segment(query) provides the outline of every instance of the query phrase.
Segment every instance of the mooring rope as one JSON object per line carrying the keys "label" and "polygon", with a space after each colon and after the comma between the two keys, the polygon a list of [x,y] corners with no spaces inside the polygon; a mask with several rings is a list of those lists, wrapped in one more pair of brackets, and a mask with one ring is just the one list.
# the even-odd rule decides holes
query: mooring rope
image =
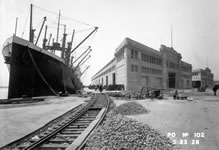
{"label": "mooring rope", "polygon": [[28,46],[27,45],[28,52],[33,64],[34,64],[35,69],[36,69],[38,74],[39,74],[41,78],[44,82],[49,88],[52,93],[57,96],[59,96],[59,95],[48,83],[42,74],[35,61],[30,51]]}

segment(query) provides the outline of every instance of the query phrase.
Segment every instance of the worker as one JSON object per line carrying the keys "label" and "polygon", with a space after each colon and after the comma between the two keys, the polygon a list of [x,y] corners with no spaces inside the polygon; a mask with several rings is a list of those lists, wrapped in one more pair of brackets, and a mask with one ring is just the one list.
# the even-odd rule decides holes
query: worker
{"label": "worker", "polygon": [[174,95],[173,96],[174,99],[178,99],[178,91],[176,90]]}
{"label": "worker", "polygon": [[102,93],[103,89],[102,85],[100,85],[99,88],[100,93]]}
{"label": "worker", "polygon": [[217,89],[216,84],[213,88],[214,95],[216,96]]}

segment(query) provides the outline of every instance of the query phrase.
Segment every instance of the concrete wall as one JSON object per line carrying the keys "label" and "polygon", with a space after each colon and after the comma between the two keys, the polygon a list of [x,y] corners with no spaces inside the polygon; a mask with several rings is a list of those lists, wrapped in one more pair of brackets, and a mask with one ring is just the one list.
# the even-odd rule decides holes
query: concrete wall
{"label": "concrete wall", "polygon": [[[92,83],[97,83],[103,79],[103,84],[106,85],[106,76],[108,76],[108,85],[112,83],[112,73],[116,73],[116,84],[124,84],[125,90],[132,91],[140,91],[142,87],[158,88],[163,89],[168,89],[169,87],[168,83],[169,79],[168,73],[175,73],[176,75],[175,84],[175,88],[192,88],[191,64],[186,63],[181,60],[182,58],[180,53],[176,52],[173,48],[169,48],[165,46],[161,46],[160,51],[155,50],[144,45],[127,38],[119,45],[120,46],[116,49],[115,54],[114,61],[113,61],[107,65],[92,78]],[[148,62],[142,59],[142,53],[153,58],[161,60],[161,63]],[[105,71],[112,66],[116,66],[114,70],[105,74],[101,76],[96,77]],[[166,64],[167,62],[176,65],[172,68]],[[136,56],[133,56],[133,50]],[[148,71],[141,71],[145,69]]]}
{"label": "concrete wall", "polygon": [[[130,48],[126,48],[127,56],[126,60],[127,64],[127,90],[132,91],[138,91],[139,89],[139,71],[138,60],[140,56],[139,57],[139,52],[137,52],[137,59],[135,59],[131,58],[131,48],[129,47]],[[132,65],[138,66],[137,67],[137,71],[135,72],[131,71],[131,69]]]}
{"label": "concrete wall", "polygon": [[170,88],[169,85],[169,81],[170,81],[169,77],[169,73],[174,73],[175,75],[175,88],[192,88],[192,77],[191,75],[192,65],[182,61],[182,57],[180,53],[176,52],[173,48],[170,48],[165,46],[161,46],[160,51],[162,55],[163,59],[163,83],[164,89]]}
{"label": "concrete wall", "polygon": [[125,87],[126,83],[126,79],[125,66],[125,60],[126,62],[125,57],[126,57],[123,49],[120,53],[115,55],[116,61],[116,72],[115,70],[116,76],[116,84],[123,84]]}
{"label": "concrete wall", "polygon": [[[142,60],[142,53],[145,54],[149,55],[147,56],[152,56],[155,58],[160,58],[161,60],[161,56],[156,53],[147,52],[147,50],[142,50],[136,49],[132,47],[130,47],[126,49],[127,51],[127,69],[128,83],[127,90],[135,91],[139,91],[143,88],[141,87],[159,88],[163,88],[163,84],[162,69],[162,65],[153,64],[149,62],[143,61]],[[142,67],[149,69],[150,71],[153,70],[159,70],[160,72],[160,74],[155,74],[157,73],[152,74],[151,72],[144,72],[142,71]],[[132,50],[137,51],[137,57],[131,58],[131,52]],[[137,72],[134,68],[134,72],[132,69],[132,64],[135,68],[137,65]]]}
{"label": "concrete wall", "polygon": [[110,83],[111,85],[113,81],[112,80],[112,74],[116,72],[115,69],[116,62],[114,58],[113,60],[110,61],[112,62],[110,62],[105,66],[96,74],[92,77],[91,82],[91,84],[96,85],[97,85],[101,84],[106,85],[106,76],[108,76],[108,86]]}
{"label": "concrete wall", "polygon": [[206,70],[202,69],[197,69],[193,70],[192,81],[200,81],[201,83],[201,87],[206,87],[204,86],[212,87],[214,84],[213,79],[214,81],[213,77],[214,77],[213,73],[210,72],[212,71],[208,68],[204,69]]}

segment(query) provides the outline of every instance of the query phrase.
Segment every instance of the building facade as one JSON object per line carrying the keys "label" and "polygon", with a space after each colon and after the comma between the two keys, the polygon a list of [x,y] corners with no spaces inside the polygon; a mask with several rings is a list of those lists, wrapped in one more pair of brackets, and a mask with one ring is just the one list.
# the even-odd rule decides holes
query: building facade
{"label": "building facade", "polygon": [[205,87],[212,87],[214,84],[214,78],[213,80],[214,76],[212,72],[211,74],[211,70],[208,68],[204,68],[206,69],[194,69],[192,72],[192,85],[194,88]]}
{"label": "building facade", "polygon": [[115,56],[111,61],[92,77],[92,84],[96,85],[100,84],[104,85],[119,84],[123,84],[126,90],[135,91],[139,91],[142,87],[153,88],[165,89],[174,88],[192,88],[192,65],[181,60],[182,58],[181,54],[177,52],[172,48],[167,47],[162,44],[159,51],[151,48],[133,40],[129,38],[125,38],[125,40],[116,48],[114,56]]}

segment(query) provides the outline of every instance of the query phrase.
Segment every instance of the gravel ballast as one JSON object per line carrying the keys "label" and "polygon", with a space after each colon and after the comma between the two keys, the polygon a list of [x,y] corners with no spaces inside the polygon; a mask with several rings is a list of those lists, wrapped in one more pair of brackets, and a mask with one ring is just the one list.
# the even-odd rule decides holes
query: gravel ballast
{"label": "gravel ballast", "polygon": [[128,150],[132,149],[139,150],[173,150],[175,146],[171,143],[170,139],[165,136],[162,135],[157,131],[153,129],[147,125],[136,121],[119,114],[109,118],[100,126],[94,131],[87,142],[87,147],[84,149],[95,150],[99,149],[104,150]]}
{"label": "gravel ballast", "polygon": [[114,111],[115,114],[128,115],[134,115],[145,114],[149,112],[147,109],[140,104],[136,102],[129,102],[122,104],[115,108]]}

